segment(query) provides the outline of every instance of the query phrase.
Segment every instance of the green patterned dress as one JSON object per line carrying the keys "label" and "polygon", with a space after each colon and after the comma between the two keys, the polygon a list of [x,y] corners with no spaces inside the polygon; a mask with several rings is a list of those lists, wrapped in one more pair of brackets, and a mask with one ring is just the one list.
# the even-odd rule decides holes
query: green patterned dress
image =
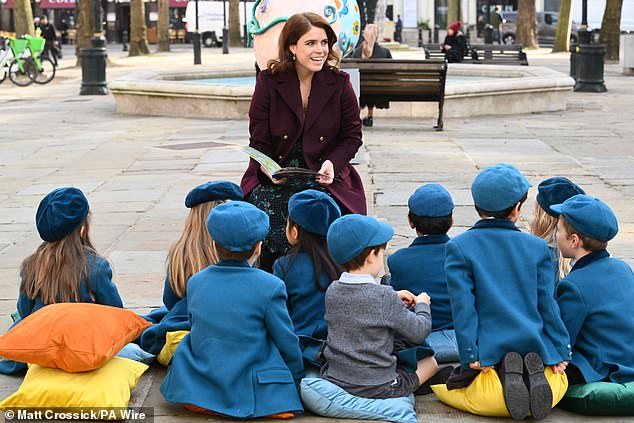
{"label": "green patterned dress", "polygon": [[[301,177],[297,178],[288,178],[284,184],[276,185],[269,180],[255,187],[247,200],[268,214],[270,221],[270,230],[263,244],[263,256],[271,255],[278,256],[284,254],[291,248],[287,241],[285,229],[288,216],[288,201],[293,194],[308,189],[314,189],[327,192],[325,188],[313,180]],[[304,158],[302,140],[296,142],[282,167],[295,167],[308,168]]]}

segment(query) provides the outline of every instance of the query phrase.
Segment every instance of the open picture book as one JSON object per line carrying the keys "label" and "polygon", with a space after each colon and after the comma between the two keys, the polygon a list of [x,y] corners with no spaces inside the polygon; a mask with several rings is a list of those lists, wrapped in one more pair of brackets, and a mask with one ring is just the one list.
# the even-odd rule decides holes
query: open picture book
{"label": "open picture book", "polygon": [[313,179],[324,175],[310,169],[295,167],[282,167],[270,157],[259,151],[251,147],[246,146],[239,149],[263,166],[266,170],[273,178],[278,179],[290,177],[297,177]]}

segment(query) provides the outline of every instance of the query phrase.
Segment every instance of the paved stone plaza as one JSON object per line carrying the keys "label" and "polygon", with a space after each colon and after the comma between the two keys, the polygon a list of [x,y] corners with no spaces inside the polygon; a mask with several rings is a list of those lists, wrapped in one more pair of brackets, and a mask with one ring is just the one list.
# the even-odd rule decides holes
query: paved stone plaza
{"label": "paved stone plaza", "polygon": [[[87,194],[93,214],[93,243],[110,261],[125,306],[142,314],[161,303],[167,249],[179,237],[186,212],[184,197],[191,188],[208,180],[227,179],[238,183],[247,163],[247,157],[233,147],[248,144],[248,120],[234,121],[124,115],[117,113],[113,96],[79,96],[81,73],[68,49],[54,81],[50,85],[19,88],[6,81],[0,87],[0,121],[2,137],[0,141],[0,334],[8,328],[18,295],[20,262],[40,244],[33,217],[41,197],[57,186],[76,185]],[[397,231],[388,251],[407,245],[414,236],[407,223],[407,199],[416,187],[427,182],[440,182],[453,194],[456,203],[455,226],[449,235],[461,233],[478,219],[468,189],[478,170],[501,161],[515,164],[534,185],[523,211],[521,224],[526,227],[532,213],[537,183],[556,174],[569,177],[589,193],[606,201],[619,217],[620,233],[610,244],[609,252],[634,266],[634,155],[633,130],[634,78],[622,76],[618,65],[605,65],[607,94],[570,93],[567,111],[551,113],[446,119],[444,132],[433,131],[434,120],[385,119],[376,111],[373,128],[364,128],[364,144],[357,158],[367,193],[370,213],[390,223]],[[189,46],[178,47],[176,51],[139,58],[127,58],[118,45],[110,46],[108,80],[141,69],[188,69],[194,61]],[[216,420],[195,415],[165,402],[157,389],[166,371],[157,364],[143,377],[133,395],[131,405],[155,407],[155,421]],[[440,404],[432,394],[417,400],[420,422],[459,421],[495,421],[458,412]],[[233,49],[230,55],[222,55],[219,49],[204,49],[202,65],[220,62],[252,69],[253,55],[250,50]],[[543,51],[529,52],[530,66],[546,66],[568,73],[568,54],[551,55]],[[546,422],[589,421],[627,421],[623,418],[585,418],[556,409]],[[4,398],[18,388],[22,377],[0,377],[0,398]],[[423,58],[421,51],[397,51],[394,57]],[[299,420],[328,421],[308,415]]]}

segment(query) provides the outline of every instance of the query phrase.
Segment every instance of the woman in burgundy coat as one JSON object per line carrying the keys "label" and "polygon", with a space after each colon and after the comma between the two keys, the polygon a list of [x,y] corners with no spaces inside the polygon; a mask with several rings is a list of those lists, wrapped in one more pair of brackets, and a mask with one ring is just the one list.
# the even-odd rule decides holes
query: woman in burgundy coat
{"label": "woman in burgundy coat", "polygon": [[240,185],[248,200],[270,215],[271,229],[263,247],[260,267],[270,271],[274,260],[288,249],[285,233],[288,200],[293,193],[312,188],[328,192],[338,203],[344,213],[366,214],[366,202],[361,178],[349,162],[362,144],[361,122],[357,100],[347,74],[335,68],[340,58],[333,48],[337,37],[327,22],[315,13],[305,12],[291,16],[280,34],[278,59],[269,61],[268,68],[258,75],[249,113],[250,145],[275,160],[283,167],[300,167],[318,171],[321,175],[314,180],[300,177],[291,177],[279,180],[271,178],[259,164],[252,159]]}

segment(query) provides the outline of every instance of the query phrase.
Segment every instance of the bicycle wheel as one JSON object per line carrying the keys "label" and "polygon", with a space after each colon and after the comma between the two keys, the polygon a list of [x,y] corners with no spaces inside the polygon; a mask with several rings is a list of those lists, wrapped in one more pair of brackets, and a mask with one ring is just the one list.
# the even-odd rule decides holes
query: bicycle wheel
{"label": "bicycle wheel", "polygon": [[36,65],[33,60],[33,65],[38,71],[34,75],[34,82],[38,84],[45,84],[51,81],[55,77],[56,68],[51,59],[47,58],[40,58],[41,68]]}
{"label": "bicycle wheel", "polygon": [[25,86],[29,85],[34,82],[35,74],[37,71],[33,62],[28,60],[21,60],[24,71],[20,70],[18,63],[15,58],[11,63],[9,69],[9,79],[15,84],[19,86]]}

